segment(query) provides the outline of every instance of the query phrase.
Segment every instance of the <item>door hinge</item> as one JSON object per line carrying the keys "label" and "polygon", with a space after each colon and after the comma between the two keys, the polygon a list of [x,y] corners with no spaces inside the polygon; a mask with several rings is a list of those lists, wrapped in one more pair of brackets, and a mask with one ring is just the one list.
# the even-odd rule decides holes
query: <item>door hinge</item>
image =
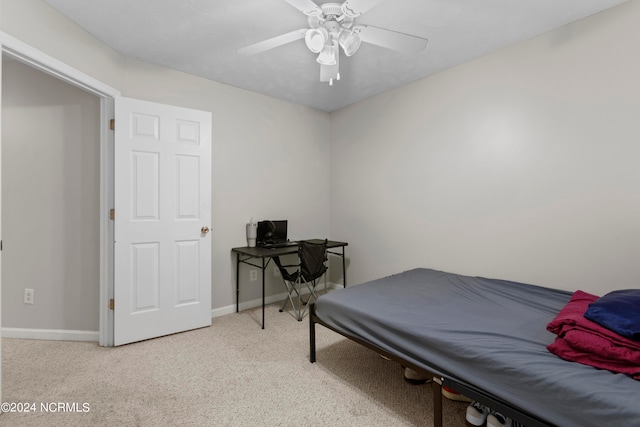
{"label": "door hinge", "polygon": [[113,298],[109,300],[109,308],[110,310],[114,310],[115,302],[114,304],[114,300]]}
{"label": "door hinge", "polygon": [[0,240],[0,251],[2,251],[2,240]]}
{"label": "door hinge", "polygon": [[109,126],[111,130],[115,130],[115,119],[110,119]]}
{"label": "door hinge", "polygon": [[109,218],[110,220],[114,220],[115,218],[115,209],[110,209],[109,214]]}

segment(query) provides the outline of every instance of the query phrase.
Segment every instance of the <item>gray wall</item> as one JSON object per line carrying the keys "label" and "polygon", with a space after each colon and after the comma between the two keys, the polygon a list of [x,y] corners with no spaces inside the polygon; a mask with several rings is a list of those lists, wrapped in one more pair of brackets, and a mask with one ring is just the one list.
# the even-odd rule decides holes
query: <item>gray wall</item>
{"label": "gray wall", "polygon": [[[213,112],[213,308],[225,313],[234,305],[234,263],[229,249],[245,244],[244,225],[249,219],[289,218],[292,237],[325,236],[348,241],[350,284],[418,266],[525,281],[568,289],[581,288],[601,293],[609,289],[635,287],[640,239],[636,215],[640,208],[637,167],[638,103],[640,98],[635,77],[640,75],[635,43],[639,38],[640,2],[629,2],[611,10],[331,114],[321,112],[127,58],[110,49],[39,0],[2,0],[1,30],[132,97]],[[244,283],[242,301],[259,298],[259,287]],[[281,292],[279,281],[269,276],[268,293]],[[294,166],[288,174],[273,174],[279,165]]]}
{"label": "gray wall", "polygon": [[[3,62],[2,133],[2,238],[3,242],[2,297],[2,326],[36,329],[98,330],[99,274],[99,116],[100,110],[98,98],[16,61]],[[25,288],[35,289],[35,304],[26,306],[23,302]]]}
{"label": "gray wall", "polygon": [[332,135],[331,234],[350,241],[350,281],[355,283],[416,267],[429,267],[446,271],[516,280],[565,289],[581,289],[601,294],[613,289],[637,288],[640,275],[640,167],[640,119],[640,57],[636,51],[640,33],[640,2],[633,1],[476,60],[331,114]]}
{"label": "gray wall", "polygon": [[[230,248],[246,245],[245,224],[250,218],[261,219],[287,218],[292,238],[329,236],[329,196],[330,126],[328,113],[315,110],[125,57],[99,41],[40,0],[1,0],[0,30],[76,69],[119,90],[123,96],[213,112],[212,181],[212,305],[215,315],[235,311],[235,264]],[[241,302],[259,301],[261,293],[256,281],[249,284],[247,269],[243,269]],[[278,294],[285,291],[281,279],[269,274],[267,278],[267,295]],[[273,173],[283,169],[288,170],[286,174]]]}

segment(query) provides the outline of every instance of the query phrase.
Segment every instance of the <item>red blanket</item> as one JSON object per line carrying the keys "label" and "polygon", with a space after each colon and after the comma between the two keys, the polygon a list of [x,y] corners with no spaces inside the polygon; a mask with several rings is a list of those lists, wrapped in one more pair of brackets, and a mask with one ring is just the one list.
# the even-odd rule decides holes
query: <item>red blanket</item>
{"label": "red blanket", "polygon": [[568,303],[551,322],[547,325],[547,329],[558,336],[555,341],[547,347],[550,352],[566,360],[577,362],[598,368],[631,375],[635,379],[640,380],[640,342],[630,340],[585,318],[584,315],[590,303],[596,301],[598,297],[582,291],[576,291]]}

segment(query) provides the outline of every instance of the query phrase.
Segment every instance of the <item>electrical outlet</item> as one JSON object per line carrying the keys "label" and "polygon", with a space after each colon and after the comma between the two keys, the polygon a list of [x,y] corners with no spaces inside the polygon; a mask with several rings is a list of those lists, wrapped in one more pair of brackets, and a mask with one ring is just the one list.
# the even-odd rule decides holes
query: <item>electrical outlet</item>
{"label": "electrical outlet", "polygon": [[274,277],[279,277],[281,274],[279,268],[276,266],[274,266],[274,270],[273,271]]}
{"label": "electrical outlet", "polygon": [[27,304],[34,304],[34,290],[32,289],[25,289],[24,294],[24,303]]}
{"label": "electrical outlet", "polygon": [[250,271],[250,276],[249,274],[250,280],[251,281],[256,281],[257,279],[257,270],[253,269],[251,270]]}

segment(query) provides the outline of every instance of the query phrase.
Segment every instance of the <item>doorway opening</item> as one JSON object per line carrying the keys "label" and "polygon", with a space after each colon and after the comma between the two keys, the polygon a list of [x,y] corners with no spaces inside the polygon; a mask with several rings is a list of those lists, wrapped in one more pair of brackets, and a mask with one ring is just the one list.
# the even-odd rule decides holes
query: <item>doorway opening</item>
{"label": "doorway opening", "polygon": [[2,222],[3,258],[2,281],[2,324],[4,337],[99,341],[100,259],[99,211],[100,207],[100,98],[3,54],[2,67]]}
{"label": "doorway opening", "polygon": [[[99,99],[99,203],[98,213],[99,217],[98,225],[99,255],[99,300],[98,304],[99,345],[104,346],[113,346],[113,315],[109,308],[109,301],[113,293],[113,225],[109,218],[109,210],[112,206],[113,196],[113,134],[110,130],[108,124],[114,113],[114,98],[120,96],[120,92],[112,88],[36,49],[0,31],[0,45],[3,54],[0,58],[10,58],[56,78],[70,85],[83,90],[95,96]],[[34,295],[36,302],[39,295]],[[0,59],[0,68],[2,63]]]}

